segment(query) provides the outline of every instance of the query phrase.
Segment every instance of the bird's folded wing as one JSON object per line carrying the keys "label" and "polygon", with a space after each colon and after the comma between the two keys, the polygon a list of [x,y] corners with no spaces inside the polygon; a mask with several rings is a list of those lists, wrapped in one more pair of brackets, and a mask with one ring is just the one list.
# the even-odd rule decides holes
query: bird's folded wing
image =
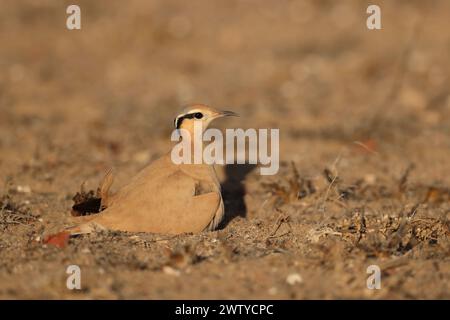
{"label": "bird's folded wing", "polygon": [[93,222],[110,229],[126,231],[166,233],[200,232],[206,228],[213,218],[220,204],[220,195],[217,191],[196,195],[196,187],[200,181],[185,174],[181,171],[176,171],[167,176],[161,176],[155,179],[146,181],[138,180],[132,185],[127,185],[127,192],[119,192],[112,205],[102,212]]}

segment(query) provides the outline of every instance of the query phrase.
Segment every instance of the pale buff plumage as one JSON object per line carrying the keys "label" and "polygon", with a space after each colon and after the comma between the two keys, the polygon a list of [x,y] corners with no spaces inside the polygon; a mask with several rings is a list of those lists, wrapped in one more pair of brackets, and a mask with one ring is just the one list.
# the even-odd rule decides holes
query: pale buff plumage
{"label": "pale buff plumage", "polygon": [[[223,218],[224,208],[219,182],[213,166],[205,164],[183,164],[177,165],[172,162],[170,152],[150,164],[140,172],[115,194],[109,196],[109,189],[113,181],[112,173],[108,173],[101,183],[99,189],[102,200],[102,207],[107,208],[99,214],[78,218],[79,223],[75,226],[66,230],[71,234],[89,233],[96,230],[115,230],[135,232],[147,232],[177,234],[188,232],[196,233],[206,230],[214,230]],[[204,105],[192,105],[184,110],[177,118],[174,124],[178,123],[180,128],[192,131],[194,121],[201,121],[205,130],[211,121],[219,117],[236,114],[229,112],[223,112]],[[183,115],[191,115],[198,112],[203,114],[202,120],[189,117],[183,118]]]}

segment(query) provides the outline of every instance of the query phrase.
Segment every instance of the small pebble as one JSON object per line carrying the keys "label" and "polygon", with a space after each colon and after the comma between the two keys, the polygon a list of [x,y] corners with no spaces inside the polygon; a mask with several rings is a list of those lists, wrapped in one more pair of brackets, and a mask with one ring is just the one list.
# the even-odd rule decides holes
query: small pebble
{"label": "small pebble", "polygon": [[276,287],[273,287],[268,290],[269,295],[275,295],[279,292],[278,291]]}
{"label": "small pebble", "polygon": [[173,276],[178,276],[180,275],[180,271],[177,270],[169,266],[164,266],[162,270],[165,274]]}
{"label": "small pebble", "polygon": [[300,274],[296,273],[292,273],[287,276],[286,281],[289,285],[294,285],[299,284],[303,282],[303,279]]}
{"label": "small pebble", "polygon": [[28,186],[22,186],[18,185],[16,190],[18,191],[16,192],[23,193],[31,193],[31,188]]}

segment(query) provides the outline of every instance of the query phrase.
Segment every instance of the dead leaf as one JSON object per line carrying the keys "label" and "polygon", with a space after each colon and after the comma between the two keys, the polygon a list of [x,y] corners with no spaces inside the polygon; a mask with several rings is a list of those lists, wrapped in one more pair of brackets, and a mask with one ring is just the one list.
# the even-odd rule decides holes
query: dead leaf
{"label": "dead leaf", "polygon": [[59,248],[63,248],[67,246],[69,241],[70,235],[68,232],[59,232],[59,233],[46,237],[43,242],[44,244],[48,244],[53,245]]}

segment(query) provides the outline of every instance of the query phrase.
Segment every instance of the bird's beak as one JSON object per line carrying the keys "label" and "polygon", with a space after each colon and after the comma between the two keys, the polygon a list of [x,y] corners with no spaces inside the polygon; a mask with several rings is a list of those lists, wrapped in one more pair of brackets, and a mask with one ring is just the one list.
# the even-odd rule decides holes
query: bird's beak
{"label": "bird's beak", "polygon": [[239,117],[240,116],[236,113],[232,111],[219,111],[216,117],[220,117],[231,116]]}

